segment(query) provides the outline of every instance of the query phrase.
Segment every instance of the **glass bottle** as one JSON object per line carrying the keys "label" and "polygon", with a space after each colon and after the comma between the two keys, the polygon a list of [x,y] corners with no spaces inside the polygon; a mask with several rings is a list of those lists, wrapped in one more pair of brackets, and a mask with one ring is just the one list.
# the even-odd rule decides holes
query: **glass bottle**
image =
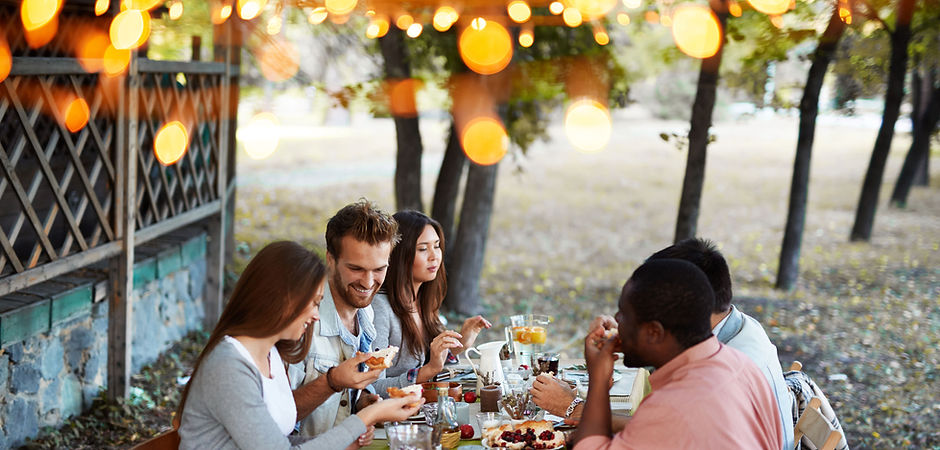
{"label": "glass bottle", "polygon": [[438,400],[436,417],[432,426],[432,444],[437,448],[441,448],[441,439],[444,435],[455,431],[459,431],[459,425],[456,419],[456,406],[454,400],[448,396],[448,387],[440,385],[437,389]]}

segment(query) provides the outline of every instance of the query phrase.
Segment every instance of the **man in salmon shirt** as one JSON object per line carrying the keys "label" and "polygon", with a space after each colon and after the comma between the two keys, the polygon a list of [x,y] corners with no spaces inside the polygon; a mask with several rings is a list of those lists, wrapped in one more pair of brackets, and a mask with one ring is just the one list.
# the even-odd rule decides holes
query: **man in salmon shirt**
{"label": "man in salmon shirt", "polygon": [[[623,288],[616,317],[620,339],[605,339],[603,326],[593,330],[585,339],[585,357],[589,374],[589,389],[580,425],[575,436],[575,450],[607,449],[695,448],[779,449],[781,440],[778,411],[774,395],[760,370],[744,354],[721,343],[711,334],[710,317],[715,301],[711,286],[705,274],[692,263],[672,258],[647,261],[635,271]],[[624,355],[624,364],[629,367],[653,366],[657,370],[649,377],[653,392],[644,399],[631,420],[620,433],[611,436],[611,416],[609,390],[618,344]]]}

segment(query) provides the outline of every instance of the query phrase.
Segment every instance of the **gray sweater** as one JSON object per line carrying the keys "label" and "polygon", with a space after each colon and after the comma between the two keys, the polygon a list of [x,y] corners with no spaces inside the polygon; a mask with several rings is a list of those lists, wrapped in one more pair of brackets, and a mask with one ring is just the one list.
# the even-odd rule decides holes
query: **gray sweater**
{"label": "gray sweater", "polygon": [[350,444],[366,431],[366,426],[358,416],[352,415],[335,427],[313,439],[284,436],[268,411],[263,398],[261,374],[255,366],[240,355],[232,344],[222,341],[205,357],[192,382],[179,429],[181,440],[180,449],[289,449],[340,449]]}
{"label": "gray sweater", "polygon": [[374,315],[374,323],[376,331],[376,337],[372,344],[372,350],[381,349],[391,346],[396,346],[401,349],[393,360],[393,365],[385,371],[383,375],[373,383],[377,393],[383,397],[388,398],[387,387],[404,387],[414,383],[408,379],[408,371],[423,365],[425,358],[425,348],[419,349],[418,356],[413,355],[410,348],[403,347],[401,321],[395,314],[391,307],[389,298],[383,293],[375,294],[372,304]]}

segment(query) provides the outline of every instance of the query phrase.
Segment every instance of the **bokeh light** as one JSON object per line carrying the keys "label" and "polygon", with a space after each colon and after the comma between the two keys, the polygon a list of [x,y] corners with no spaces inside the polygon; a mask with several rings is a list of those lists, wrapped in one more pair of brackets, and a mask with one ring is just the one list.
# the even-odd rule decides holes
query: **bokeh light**
{"label": "bokeh light", "polygon": [[447,6],[442,6],[437,9],[433,17],[432,22],[433,28],[440,32],[446,32],[459,18],[459,14],[453,7]]}
{"label": "bokeh light", "polygon": [[74,133],[82,129],[87,125],[89,118],[89,108],[87,102],[82,98],[74,98],[68,103],[63,112],[64,124],[69,131]]}
{"label": "bokeh light", "polygon": [[728,3],[728,9],[730,14],[734,17],[741,17],[741,16],[743,12],[741,6],[736,1],[732,0]]}
{"label": "bokeh light", "polygon": [[270,35],[276,35],[280,33],[282,28],[282,18],[278,15],[273,15],[268,21],[266,25],[266,33]]}
{"label": "bokeh light", "polygon": [[188,134],[185,126],[179,121],[171,121],[163,126],[157,133],[154,139],[154,152],[157,159],[162,165],[167,166],[171,165],[179,161],[185,153],[189,143]]}
{"label": "bokeh light", "polygon": [[625,13],[618,13],[616,17],[619,24],[624,25],[624,26],[629,25],[631,20],[629,15]]}
{"label": "bokeh light", "polygon": [[3,82],[8,76],[12,67],[12,54],[6,39],[0,34],[0,82]]}
{"label": "bokeh light", "polygon": [[610,41],[608,33],[602,28],[598,28],[594,30],[594,36],[595,42],[601,45],[607,45]]}
{"label": "bokeh light", "polygon": [[99,16],[103,14],[108,11],[110,4],[110,0],[96,0],[94,6],[95,16]]}
{"label": "bokeh light", "polygon": [[21,20],[25,30],[28,31],[38,30],[48,24],[56,18],[62,6],[62,0],[23,0],[21,4]]}
{"label": "bokeh light", "polygon": [[105,58],[105,53],[110,45],[110,39],[104,32],[96,28],[90,28],[78,35],[78,44],[75,52],[78,62],[87,73],[95,73],[103,70],[103,61]]}
{"label": "bokeh light", "polygon": [[644,20],[649,23],[652,24],[658,24],[660,21],[660,16],[658,12],[656,11],[649,10],[644,13]]}
{"label": "bokeh light", "polygon": [[634,9],[639,8],[641,4],[641,0],[623,0],[623,3],[626,8],[630,9]]}
{"label": "bokeh light", "polygon": [[660,21],[661,25],[668,28],[672,26],[673,22],[672,16],[668,14],[662,14],[660,17]]}
{"label": "bokeh light", "polygon": [[213,24],[219,25],[225,22],[230,17],[232,10],[232,6],[229,0],[213,0],[211,3],[211,9],[210,18]]}
{"label": "bokeh light", "polygon": [[163,0],[124,0],[121,4],[121,10],[134,9],[144,11],[148,11],[154,8],[163,3]]}
{"label": "bokeh light", "polygon": [[417,38],[421,34],[423,30],[423,26],[419,23],[414,23],[410,26],[409,26],[406,32],[407,35],[412,38]]}
{"label": "bokeh light", "polygon": [[777,29],[782,29],[784,24],[783,17],[782,15],[772,15],[768,17],[770,21]]}
{"label": "bokeh light", "polygon": [[299,68],[299,53],[295,46],[290,42],[282,39],[275,39],[260,48],[256,53],[256,57],[263,76],[270,81],[279,82],[292,78],[297,72]]}
{"label": "bokeh light", "polygon": [[325,21],[328,16],[328,13],[325,7],[315,7],[307,17],[308,22],[315,25],[320,24]]}
{"label": "bokeh light", "polygon": [[500,161],[506,153],[508,148],[508,136],[501,123],[495,119],[487,117],[472,119],[467,125],[461,135],[461,143],[467,157],[476,164],[483,165],[491,165]]}
{"label": "bokeh light", "polygon": [[422,84],[419,80],[410,78],[401,80],[390,80],[387,86],[389,109],[393,116],[410,118],[417,117],[416,92],[421,88]]}
{"label": "bokeh light", "polygon": [[252,117],[247,125],[239,127],[236,133],[236,139],[243,144],[247,154],[253,159],[259,160],[264,159],[272,155],[278,147],[280,134],[278,119],[273,114],[266,112],[262,112]]}
{"label": "bokeh light", "polygon": [[387,17],[383,16],[374,16],[367,27],[366,34],[370,39],[374,39],[379,38],[383,36],[388,32],[390,25]]}
{"label": "bokeh light", "polygon": [[239,17],[245,20],[250,20],[255,18],[261,13],[266,5],[267,0],[237,0],[237,10]]}
{"label": "bokeh light", "polygon": [[109,76],[114,76],[122,74],[127,70],[130,60],[130,50],[126,49],[121,50],[113,48],[113,45],[109,45],[104,53],[104,58],[102,62],[104,71]]}
{"label": "bokeh light", "polygon": [[558,15],[562,13],[564,11],[565,7],[563,3],[559,1],[555,1],[549,4],[549,9],[550,13],[554,15]]}
{"label": "bokeh light", "polygon": [[524,29],[520,31],[518,40],[520,45],[526,48],[531,47],[534,43],[534,37],[532,29]]}
{"label": "bokeh light", "polygon": [[582,99],[572,103],[567,110],[565,117],[565,129],[568,139],[576,149],[586,152],[598,151],[606,147],[610,140],[612,127],[611,119],[607,108],[599,102],[589,99]]}
{"label": "bokeh light", "polygon": [[777,15],[785,13],[789,8],[792,0],[748,0],[748,1],[754,9],[765,14],[772,15]]}
{"label": "bokeh light", "polygon": [[144,44],[149,37],[151,25],[149,12],[133,9],[128,9],[118,14],[112,21],[110,28],[110,34],[111,44],[117,49],[130,49],[137,48]]}
{"label": "bokeh light", "polygon": [[839,14],[840,18],[845,24],[850,25],[852,22],[852,16],[851,11],[848,7],[840,5],[839,10]]}
{"label": "bokeh light", "polygon": [[47,22],[38,28],[25,30],[25,36],[28,46],[34,49],[41,47],[49,43],[55,36],[58,30],[58,25],[59,23],[58,16],[54,16],[51,20]]}
{"label": "bokeh light", "polygon": [[673,18],[672,35],[677,46],[683,53],[696,58],[707,58],[712,56],[718,51],[721,41],[721,31],[718,20],[710,9],[704,6],[692,4],[685,4],[676,9]]}
{"label": "bokeh light", "polygon": [[479,25],[478,19],[485,25],[478,29],[473,26],[465,28],[459,36],[458,49],[465,64],[475,72],[486,75],[497,73],[505,68],[512,58],[513,44],[511,36],[503,26],[495,21],[485,21],[481,18],[473,20]]}
{"label": "bokeh light", "polygon": [[576,8],[565,8],[562,14],[562,17],[565,24],[570,27],[576,27],[580,26],[583,22],[583,18],[581,12]]}
{"label": "bokeh light", "polygon": [[338,15],[336,16],[346,15],[350,13],[355,9],[357,4],[357,0],[325,0],[324,4],[327,11],[331,14]]}
{"label": "bokeh light", "polygon": [[605,15],[616,6],[617,0],[573,0],[571,5],[581,13],[585,20],[592,20],[597,19]]}
{"label": "bokeh light", "polygon": [[531,16],[531,9],[525,1],[521,0],[513,0],[507,6],[507,12],[512,21],[519,23],[525,23]]}
{"label": "bokeh light", "polygon": [[171,20],[178,20],[182,16],[184,9],[182,1],[173,1],[169,7],[168,15]]}
{"label": "bokeh light", "polygon": [[411,15],[407,14],[401,14],[396,20],[396,26],[401,30],[405,31],[414,23],[414,19]]}

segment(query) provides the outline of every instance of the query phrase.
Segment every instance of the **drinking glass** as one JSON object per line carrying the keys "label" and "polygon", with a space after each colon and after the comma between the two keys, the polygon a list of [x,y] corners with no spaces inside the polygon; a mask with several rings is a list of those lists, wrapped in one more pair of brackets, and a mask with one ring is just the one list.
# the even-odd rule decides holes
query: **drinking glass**
{"label": "drinking glass", "polygon": [[391,450],[431,450],[431,427],[427,425],[415,424],[400,424],[389,427],[386,430]]}
{"label": "drinking glass", "polygon": [[554,320],[551,316],[535,314],[524,314],[520,315],[509,316],[510,323],[509,332],[511,335],[512,348],[517,364],[529,364],[532,354],[541,351],[542,345],[546,344],[547,334],[547,326]]}

